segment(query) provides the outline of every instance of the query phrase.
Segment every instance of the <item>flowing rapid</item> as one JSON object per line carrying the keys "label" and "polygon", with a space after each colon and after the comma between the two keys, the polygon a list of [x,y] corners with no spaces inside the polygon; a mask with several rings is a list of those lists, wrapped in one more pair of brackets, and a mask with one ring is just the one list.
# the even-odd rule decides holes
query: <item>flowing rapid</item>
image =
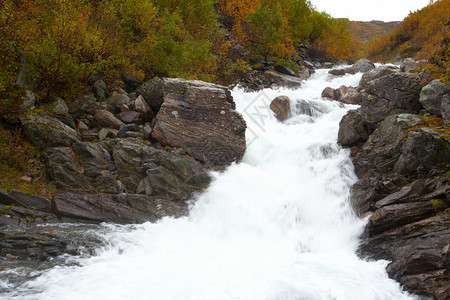
{"label": "flowing rapid", "polygon": [[[389,279],[385,271],[386,261],[370,262],[359,259],[355,253],[365,221],[356,217],[348,203],[349,188],[356,180],[348,151],[337,146],[338,124],[343,115],[354,106],[341,107],[338,102],[325,101],[319,97],[324,87],[357,86],[362,74],[348,75],[339,78],[329,77],[326,70],[319,70],[297,90],[267,89],[257,93],[246,93],[236,88],[232,94],[247,123],[248,149],[242,162],[234,164],[221,173],[215,173],[211,186],[192,201],[189,216],[177,219],[165,218],[156,223],[129,226],[103,225],[99,233],[108,245],[98,250],[98,255],[91,257],[69,257],[64,264],[41,271],[35,270],[34,277],[11,288],[12,283],[2,278],[0,288],[7,287],[0,295],[1,299],[94,299],[150,299],[154,300],[185,299],[255,299],[304,300],[327,299],[349,300],[392,299],[414,299],[411,295],[404,293],[396,282]],[[270,101],[280,95],[286,95],[291,99],[292,117],[283,123],[277,121],[268,108]]]}

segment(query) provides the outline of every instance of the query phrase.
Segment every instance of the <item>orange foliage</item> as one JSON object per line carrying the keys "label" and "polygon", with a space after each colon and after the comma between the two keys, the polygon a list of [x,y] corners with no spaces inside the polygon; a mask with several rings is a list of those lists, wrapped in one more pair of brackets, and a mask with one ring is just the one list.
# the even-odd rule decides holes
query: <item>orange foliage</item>
{"label": "orange foliage", "polygon": [[450,0],[439,0],[420,10],[410,14],[402,23],[400,26],[394,29],[386,35],[368,43],[368,54],[370,58],[377,60],[382,60],[391,59],[398,53],[406,57],[413,57],[418,60],[423,59],[427,59],[442,46],[442,41],[449,40],[450,24]]}

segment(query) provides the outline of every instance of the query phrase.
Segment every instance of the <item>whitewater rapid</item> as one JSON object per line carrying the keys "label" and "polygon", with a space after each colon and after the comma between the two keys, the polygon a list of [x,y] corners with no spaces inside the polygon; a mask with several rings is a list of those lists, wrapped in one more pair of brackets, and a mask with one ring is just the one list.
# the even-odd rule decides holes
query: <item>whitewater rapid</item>
{"label": "whitewater rapid", "polygon": [[[189,216],[177,219],[165,218],[156,223],[129,226],[103,225],[101,236],[109,243],[92,258],[70,257],[70,263],[39,272],[35,278],[0,294],[1,299],[68,299],[98,300],[103,299],[200,300],[242,299],[297,300],[334,299],[338,300],[415,299],[402,291],[395,281],[389,279],[385,271],[386,261],[370,262],[359,259],[355,253],[365,221],[356,217],[348,203],[349,188],[357,180],[347,151],[337,145],[338,123],[347,110],[357,108],[321,99],[320,94],[324,87],[357,86],[362,74],[333,78],[327,76],[327,70],[319,70],[297,90],[267,89],[257,93],[248,93],[236,88],[232,93],[238,109],[246,119],[248,149],[241,163],[234,164],[221,173],[215,173],[213,182],[208,189],[192,200]],[[290,96],[293,116],[284,123],[279,123],[268,109],[271,100],[280,95]]]}

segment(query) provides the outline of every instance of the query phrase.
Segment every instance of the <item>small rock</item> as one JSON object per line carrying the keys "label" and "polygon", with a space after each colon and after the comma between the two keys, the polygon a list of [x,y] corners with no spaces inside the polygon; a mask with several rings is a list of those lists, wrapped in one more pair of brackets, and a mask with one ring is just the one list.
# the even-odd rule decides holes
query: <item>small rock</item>
{"label": "small rock", "polygon": [[107,87],[104,81],[100,80],[98,80],[94,83],[93,87],[93,91],[95,96],[100,99],[105,99],[107,95]]}
{"label": "small rock", "polygon": [[321,97],[333,100],[335,100],[337,99],[336,90],[330,87],[326,87],[322,92]]}
{"label": "small rock", "polygon": [[53,103],[49,105],[49,110],[52,114],[59,115],[67,115],[69,111],[68,107],[64,101],[64,100],[58,97],[57,97]]}

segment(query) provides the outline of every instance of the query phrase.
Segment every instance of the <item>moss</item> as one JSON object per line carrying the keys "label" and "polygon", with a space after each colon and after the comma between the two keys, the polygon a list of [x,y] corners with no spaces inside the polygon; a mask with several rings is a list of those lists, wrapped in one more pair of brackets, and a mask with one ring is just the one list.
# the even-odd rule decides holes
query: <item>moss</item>
{"label": "moss", "polygon": [[445,200],[441,199],[431,199],[430,202],[435,210],[437,211],[441,211],[446,209],[447,208],[447,204]]}
{"label": "moss", "polygon": [[411,127],[406,130],[406,133],[417,130],[423,128],[429,128],[437,132],[441,138],[448,140],[450,140],[450,128],[447,126],[443,126],[443,123],[442,118],[437,117],[419,116],[418,117],[423,121],[419,124],[415,126]]}
{"label": "moss", "polygon": [[167,146],[166,145],[163,149],[163,150],[168,151],[170,151],[172,148],[173,147]]}
{"label": "moss", "polygon": [[136,169],[136,167],[135,166],[131,166],[127,163],[123,165],[126,166],[124,167],[130,170],[133,171],[137,170]]}

